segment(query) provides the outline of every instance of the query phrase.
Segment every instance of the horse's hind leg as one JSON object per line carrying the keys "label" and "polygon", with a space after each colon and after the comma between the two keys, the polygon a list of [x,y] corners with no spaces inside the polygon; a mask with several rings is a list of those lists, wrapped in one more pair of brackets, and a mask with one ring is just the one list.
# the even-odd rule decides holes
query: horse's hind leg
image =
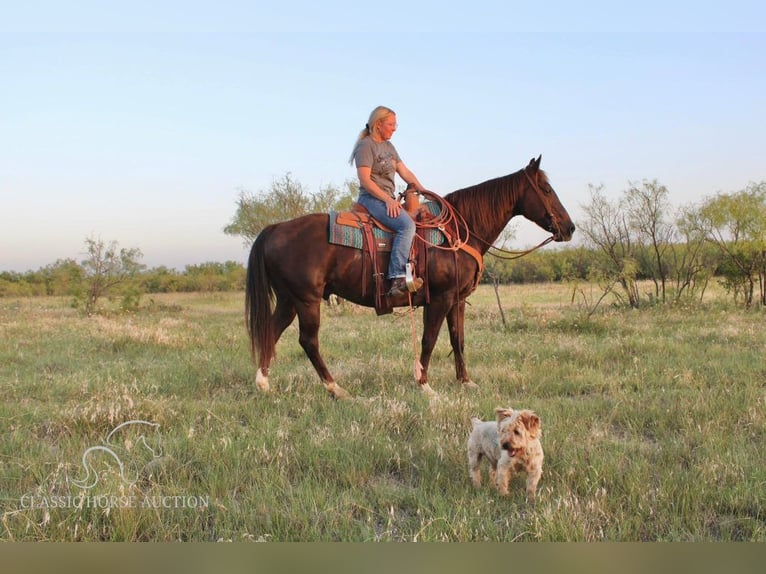
{"label": "horse's hind leg", "polygon": [[319,352],[318,335],[320,323],[320,303],[318,299],[316,302],[303,305],[298,304],[299,334],[299,343],[307,355],[329,393],[335,398],[346,398],[350,395],[335,382]]}
{"label": "horse's hind leg", "polygon": [[[291,324],[297,314],[293,303],[285,298],[278,297],[273,314],[275,344],[279,339],[284,330]],[[256,376],[256,386],[262,391],[270,391],[269,378],[269,373],[270,363],[273,357],[269,356],[259,355],[259,366]]]}

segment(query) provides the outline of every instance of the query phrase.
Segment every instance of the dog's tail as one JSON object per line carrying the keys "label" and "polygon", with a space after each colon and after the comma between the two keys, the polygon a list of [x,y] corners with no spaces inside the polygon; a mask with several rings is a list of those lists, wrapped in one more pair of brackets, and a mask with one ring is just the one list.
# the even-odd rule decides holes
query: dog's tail
{"label": "dog's tail", "polygon": [[483,421],[477,417],[472,417],[471,419],[472,427],[474,428],[478,425],[482,423],[483,423]]}

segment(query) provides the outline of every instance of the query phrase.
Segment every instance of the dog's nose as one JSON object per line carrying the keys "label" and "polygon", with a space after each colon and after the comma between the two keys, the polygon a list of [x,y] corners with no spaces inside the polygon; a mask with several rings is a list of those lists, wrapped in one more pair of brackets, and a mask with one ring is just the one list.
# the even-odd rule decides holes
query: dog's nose
{"label": "dog's nose", "polygon": [[509,442],[504,442],[503,444],[502,442],[501,448],[504,450],[512,450],[512,448]]}

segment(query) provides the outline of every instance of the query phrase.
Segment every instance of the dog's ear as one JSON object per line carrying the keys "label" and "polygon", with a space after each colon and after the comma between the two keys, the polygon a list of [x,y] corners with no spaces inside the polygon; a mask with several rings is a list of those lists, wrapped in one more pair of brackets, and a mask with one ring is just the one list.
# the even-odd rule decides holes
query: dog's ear
{"label": "dog's ear", "polygon": [[541,422],[539,417],[534,412],[530,411],[523,411],[525,412],[521,415],[521,419],[524,425],[530,433],[530,437],[534,439],[538,437],[540,433],[541,429]]}
{"label": "dog's ear", "polygon": [[506,418],[512,416],[513,412],[512,407],[503,408],[505,407],[499,407],[495,409],[496,417],[497,422],[499,423]]}

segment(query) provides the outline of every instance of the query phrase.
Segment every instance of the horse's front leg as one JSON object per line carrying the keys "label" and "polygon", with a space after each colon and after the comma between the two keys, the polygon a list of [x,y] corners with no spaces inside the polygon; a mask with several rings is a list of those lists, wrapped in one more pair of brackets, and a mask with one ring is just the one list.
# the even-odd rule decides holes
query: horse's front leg
{"label": "horse's front leg", "polygon": [[335,382],[319,352],[318,335],[320,323],[320,301],[298,306],[299,332],[299,342],[331,396],[340,399],[350,397],[348,392]]}
{"label": "horse's front leg", "polygon": [[447,315],[447,319],[451,345],[453,350],[457,380],[465,389],[475,389],[479,387],[472,382],[468,374],[465,362],[464,353],[464,325],[465,307],[466,303],[465,299],[461,299],[459,302],[451,307]]}
{"label": "horse's front leg", "polygon": [[432,299],[431,303],[423,307],[423,333],[421,343],[421,348],[420,363],[422,368],[420,377],[418,381],[420,388],[425,394],[432,395],[436,394],[430,386],[428,382],[427,372],[434,347],[438,338],[439,332],[444,321],[449,305],[442,301]]}

